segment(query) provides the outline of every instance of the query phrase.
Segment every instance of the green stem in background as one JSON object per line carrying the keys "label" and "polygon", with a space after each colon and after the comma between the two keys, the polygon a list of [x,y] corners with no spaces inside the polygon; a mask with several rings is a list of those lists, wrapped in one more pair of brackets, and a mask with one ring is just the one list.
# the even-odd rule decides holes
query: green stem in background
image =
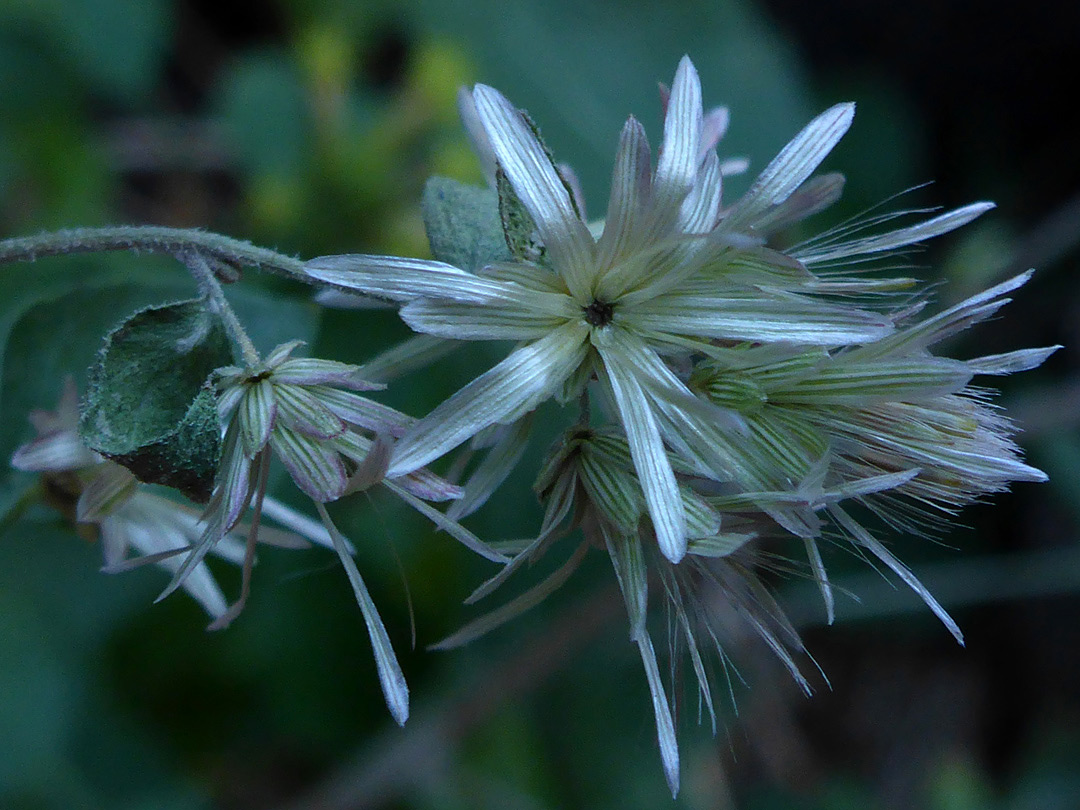
{"label": "green stem in background", "polygon": [[26,511],[36,502],[41,499],[43,493],[40,484],[35,484],[26,487],[15,499],[0,507],[0,539],[5,535],[9,528],[16,524]]}
{"label": "green stem in background", "polygon": [[117,226],[113,227],[68,229],[0,241],[0,264],[15,261],[33,261],[39,257],[124,250],[176,256],[183,252],[195,251],[203,256],[216,274],[226,281],[236,281],[240,267],[251,267],[288,276],[300,280],[306,280],[302,261],[244,241],[196,229],[183,229],[155,226]]}

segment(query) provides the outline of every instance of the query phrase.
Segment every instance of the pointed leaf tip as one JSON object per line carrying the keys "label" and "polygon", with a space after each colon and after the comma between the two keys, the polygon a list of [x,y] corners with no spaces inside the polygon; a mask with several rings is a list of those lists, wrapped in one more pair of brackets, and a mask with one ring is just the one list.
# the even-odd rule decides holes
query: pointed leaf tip
{"label": "pointed leaf tip", "polygon": [[657,729],[659,747],[666,779],[671,790],[673,798],[678,794],[680,786],[680,770],[678,746],[672,712],[661,679],[655,651],[650,636],[646,633],[638,638],[636,642],[640,652],[651,694]]}
{"label": "pointed leaf tip", "polygon": [[808,179],[845,134],[851,125],[855,110],[853,101],[832,106],[816,117],[799,132],[763,170],[746,195],[735,204],[725,219],[727,230],[735,232],[753,224],[755,219],[772,206],[781,204]]}
{"label": "pointed leaf tip", "polygon": [[396,722],[403,727],[409,716],[409,690],[383,622],[354,561],[349,551],[348,542],[336,527],[323,504],[315,501],[315,506],[325,527],[331,536],[334,547],[345,570],[365,622],[374,653],[380,683],[388,709]]}

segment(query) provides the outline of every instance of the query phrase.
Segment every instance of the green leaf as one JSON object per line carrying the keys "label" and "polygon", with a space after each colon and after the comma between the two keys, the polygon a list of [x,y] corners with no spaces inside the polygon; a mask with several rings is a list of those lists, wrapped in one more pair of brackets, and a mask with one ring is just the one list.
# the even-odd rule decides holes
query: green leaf
{"label": "green leaf", "polygon": [[[506,243],[511,253],[516,259],[530,261],[546,266],[546,248],[540,240],[534,220],[517,195],[501,166],[496,170],[496,182],[499,205],[499,212]],[[573,190],[566,180],[555,161],[554,157],[544,140],[537,125],[523,109],[519,111],[525,123],[544,152],[553,169],[564,187],[576,214],[581,217]]]}
{"label": "green leaf", "polygon": [[[190,294],[193,282],[179,267],[157,257],[112,255],[54,259],[29,266],[9,266],[0,277],[0,459],[8,459],[17,446],[33,435],[26,415],[33,409],[53,410],[65,376],[73,375],[80,391],[85,394],[87,369],[94,364],[102,336],[130,313],[164,300],[176,300]],[[228,289],[229,300],[261,353],[291,339],[313,340],[318,327],[319,311],[307,297],[298,300],[259,286],[253,278]],[[6,465],[0,465],[0,515],[20,498],[35,477],[26,473],[1,474]]]}
{"label": "green leaf", "polygon": [[5,699],[0,703],[0,724],[11,731],[0,736],[0,796],[11,795],[8,791],[54,770],[62,760],[79,704],[79,695],[72,680],[66,677],[71,669],[71,649],[55,642],[54,628],[41,618],[39,606],[30,604],[27,596],[8,587],[0,587],[0,688]]}
{"label": "green leaf", "polygon": [[500,204],[498,195],[489,188],[461,183],[449,178],[434,176],[429,179],[423,192],[422,207],[424,223],[433,256],[440,261],[474,272],[492,262],[508,260],[510,256],[500,220]]}
{"label": "green leaf", "polygon": [[[164,300],[175,300],[189,296],[193,286],[190,278],[178,267],[146,257],[116,255],[42,261],[30,266],[7,266],[0,278],[0,456],[5,459],[31,434],[26,415],[32,409],[53,409],[65,375],[74,375],[80,391],[85,392],[86,371],[94,363],[102,337],[130,313]],[[297,301],[261,287],[253,280],[232,286],[226,294],[260,353],[292,339],[313,340],[318,326],[319,310],[305,297]]]}
{"label": "green leaf", "polygon": [[80,428],[83,439],[92,449],[130,469],[140,480],[175,487],[194,500],[204,502],[209,498],[220,453],[220,428],[214,393],[205,386],[211,371],[232,361],[230,345],[222,324],[197,299],[141,310],[107,335],[96,366],[90,372],[89,389],[83,405]]}
{"label": "green leaf", "polygon": [[130,272],[127,261],[117,261],[115,267],[101,266],[104,286],[97,286],[96,263],[58,260],[34,264],[32,273],[20,273],[20,266],[6,267],[0,280],[0,458],[0,501],[16,501],[35,478],[32,474],[11,471],[4,477],[3,473],[14,450],[34,434],[26,416],[34,409],[54,410],[65,376],[73,375],[80,391],[85,391],[86,370],[93,362],[103,335],[128,313],[166,298],[179,297],[193,286],[179,272],[174,280],[156,279],[153,284],[116,284]]}

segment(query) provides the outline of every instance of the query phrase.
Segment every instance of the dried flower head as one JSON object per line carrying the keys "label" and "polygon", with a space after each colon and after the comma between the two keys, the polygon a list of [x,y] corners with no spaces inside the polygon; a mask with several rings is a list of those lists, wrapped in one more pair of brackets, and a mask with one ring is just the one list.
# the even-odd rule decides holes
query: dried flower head
{"label": "dried flower head", "polygon": [[[714,149],[727,115],[719,109],[703,114],[699,81],[690,60],[682,60],[667,105],[664,141],[655,171],[651,170],[648,144],[640,124],[630,118],[621,136],[608,213],[600,238],[594,239],[564,178],[551,161],[529,122],[498,91],[479,85],[472,94],[477,115],[501,173],[536,231],[530,259],[491,264],[476,275],[438,262],[366,256],[325,257],[306,264],[312,278],[404,303],[401,316],[418,332],[461,340],[517,339],[523,342],[509,357],[423,418],[397,445],[389,470],[399,475],[435,459],[490,424],[510,422],[548,398],[572,399],[594,375],[611,397],[631,445],[634,461],[663,553],[676,563],[687,550],[686,519],[663,444],[696,445],[702,433],[731,432],[739,421],[695,394],[672,368],[671,358],[721,355],[741,344],[817,347],[825,355],[875,343],[895,333],[900,313],[876,305],[870,294],[909,285],[911,280],[867,278],[856,261],[958,228],[992,206],[981,202],[899,231],[830,244],[817,243],[788,255],[767,247],[767,237],[778,228],[818,211],[837,197],[842,184],[835,174],[811,179],[812,172],[849,127],[854,105],[836,105],[813,121],[768,166],[745,196],[727,208],[721,203],[722,165]],[[700,459],[712,474],[726,478],[733,472],[723,458]]]}
{"label": "dried flower head", "polygon": [[[101,541],[104,560],[103,571],[116,572],[151,561],[175,574],[182,564],[181,554],[186,553],[206,529],[198,510],[158,493],[155,488],[138,482],[129,470],[102,457],[85,447],[78,433],[78,395],[74,381],[68,377],[55,411],[34,411],[29,416],[38,436],[17,449],[10,462],[16,470],[41,473],[44,496],[72,521]],[[184,589],[215,619],[223,616],[227,607],[223,594],[205,563],[200,562],[183,582]],[[243,545],[235,536],[226,533],[213,550],[216,555],[235,563],[243,561]],[[139,556],[129,559],[131,550]]]}
{"label": "dried flower head", "polygon": [[218,410],[225,428],[221,465],[206,512],[207,528],[162,596],[184,583],[187,576],[251,508],[253,514],[243,561],[243,578],[240,598],[210,626],[215,629],[227,626],[242,610],[250,591],[250,580],[261,515],[266,504],[266,489],[271,458],[279,459],[298,488],[311,498],[324,524],[326,543],[336,551],[348,576],[368,629],[387,705],[395,719],[403,725],[408,715],[408,690],[383,622],[352,557],[354,548],[336,527],[324,505],[349,493],[379,485],[386,488],[472,550],[496,562],[507,559],[427,503],[459,497],[460,489],[422,468],[391,478],[386,477],[391,443],[415,421],[397,411],[355,393],[384,387],[361,380],[359,367],[329,360],[292,357],[300,341],[279,345],[265,358],[248,367],[231,366],[217,369]]}
{"label": "dried flower head", "polygon": [[723,593],[722,607],[738,613],[781,658],[804,689],[809,689],[789,651],[802,649],[800,639],[757,576],[753,565],[754,553],[746,548],[755,535],[740,518],[723,520],[731,528],[721,532],[722,515],[689,485],[693,471],[676,456],[669,458],[680,479],[680,493],[688,520],[688,553],[679,564],[673,564],[660,553],[625,437],[619,429],[578,426],[568,431],[554,447],[534,486],[546,512],[539,534],[520,549],[509,564],[473,592],[466,602],[475,602],[494,592],[518,569],[537,560],[575,528],[584,534],[564,563],[539,584],[433,646],[446,650],[474,640],[542,601],[569,579],[591,547],[608,553],[628,612],[631,641],[637,646],[643,662],[652,698],[664,768],[673,793],[679,788],[679,758],[673,714],[648,625],[651,580],[654,591],[658,586],[675,622],[669,624],[671,646],[686,645],[703,703],[707,708],[715,731],[716,717],[711,686],[697,638],[703,633],[718,645],[715,601],[701,597],[706,587]]}
{"label": "dried flower head", "polygon": [[[723,176],[745,166],[715,152],[728,120],[724,108],[704,111],[697,71],[685,57],[665,94],[664,138],[654,165],[644,130],[632,117],[621,132],[605,222],[589,225],[573,175],[554,163],[531,121],[496,90],[480,85],[462,97],[463,115],[497,195],[506,253],[473,267],[438,261],[359,255],[321,257],[304,265],[312,280],[401,305],[401,317],[426,340],[516,340],[513,352],[407,429],[392,449],[387,474],[406,475],[481,433],[503,430],[488,456],[515,459],[527,416],[544,400],[599,402],[604,416],[591,415],[558,446],[539,487],[549,506],[543,530],[482,592],[487,592],[521,564],[547,547],[572,508],[587,538],[557,575],[494,615],[496,624],[563,582],[589,544],[606,547],[615,565],[652,690],[668,778],[674,792],[678,777],[674,735],[644,620],[647,560],[660,559],[657,576],[680,617],[691,614],[696,582],[722,580],[731,597],[755,583],[752,570],[726,559],[743,538],[785,538],[804,547],[831,619],[834,601],[818,544],[825,538],[845,542],[879,559],[919,593],[959,640],[959,628],[919,582],[864,525],[866,513],[902,531],[921,531],[970,502],[1016,481],[1044,481],[1045,475],[1022,462],[1009,421],[993,409],[973,378],[1033,369],[1057,347],[959,361],[932,353],[940,341],[994,314],[1031,275],[1023,274],[929,318],[914,279],[887,275],[895,255],[974,220],[993,206],[979,202],[889,231],[882,227],[907,212],[867,216],[793,247],[782,248],[775,235],[836,202],[844,186],[841,174],[813,174],[852,123],[854,104],[837,104],[814,119],[769,163],[742,197],[728,203],[722,196]],[[768,621],[748,611],[759,632],[797,675],[770,608]],[[490,474],[474,500],[481,503],[501,477]],[[433,343],[413,343],[410,352],[431,351]],[[437,257],[454,257],[432,238]],[[493,625],[490,618],[465,634]]]}

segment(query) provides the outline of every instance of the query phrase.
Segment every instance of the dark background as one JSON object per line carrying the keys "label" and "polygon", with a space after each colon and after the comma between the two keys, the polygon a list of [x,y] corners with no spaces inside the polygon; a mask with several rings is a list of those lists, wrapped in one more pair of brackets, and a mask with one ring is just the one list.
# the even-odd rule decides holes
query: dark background
{"label": "dark background", "polygon": [[[858,2],[851,0],[665,3],[492,0],[353,3],[329,0],[218,3],[159,0],[5,0],[0,3],[0,236],[121,221],[207,227],[303,256],[349,251],[426,255],[418,198],[428,174],[481,179],[455,116],[454,93],[460,84],[489,82],[532,113],[558,157],[578,168],[593,216],[602,213],[618,129],[631,112],[660,140],[656,81],[670,82],[680,55],[689,53],[701,72],[707,104],[730,104],[733,124],[723,150],[762,165],[814,114],[840,99],[858,102],[855,127],[825,165],[848,174],[847,195],[827,224],[929,180],[896,204],[952,206],[992,198],[1000,207],[919,257],[920,271],[946,304],[1031,266],[1038,273],[1000,316],[950,347],[959,357],[1055,343],[1066,345],[1042,369],[1005,381],[1002,402],[1021,425],[1028,458],[1052,477],[970,509],[941,543],[895,537],[894,547],[961,623],[968,645],[960,649],[914,596],[836,552],[825,560],[842,588],[837,625],[826,628],[811,586],[797,578],[776,584],[830,685],[814,674],[815,696],[805,700],[760,649],[731,640],[739,675],[717,736],[698,724],[688,689],[680,724],[685,784],[677,808],[1080,808],[1078,660],[1080,451],[1076,334],[1080,172],[1075,121],[1080,10],[1068,3]],[[413,688],[413,718],[399,731],[384,710],[361,620],[339,566],[323,551],[262,553],[250,607],[227,633],[205,635],[200,610],[182,595],[150,606],[165,576],[150,568],[114,578],[96,574],[100,555],[41,506],[5,519],[0,537],[0,808],[651,808],[668,806],[647,692],[606,562],[599,555],[543,607],[460,652],[427,654],[422,649],[474,615],[459,603],[489,569],[394,502],[376,498],[339,509]],[[8,454],[29,435],[25,411],[53,403],[64,373],[82,375],[103,332],[138,304],[174,296],[179,276],[165,263],[128,256],[4,267],[0,279],[0,450]],[[316,313],[303,289],[249,275],[244,282],[280,292],[316,354],[358,363],[408,332],[392,313]],[[534,532],[539,512],[528,489],[539,449],[470,526],[486,538]],[[482,349],[394,387],[387,400],[419,415],[499,355]],[[415,607],[418,645],[409,652],[409,612],[394,557],[400,557]],[[22,482],[12,475],[0,500],[5,514]],[[239,586],[236,571],[219,569],[228,593]]]}

